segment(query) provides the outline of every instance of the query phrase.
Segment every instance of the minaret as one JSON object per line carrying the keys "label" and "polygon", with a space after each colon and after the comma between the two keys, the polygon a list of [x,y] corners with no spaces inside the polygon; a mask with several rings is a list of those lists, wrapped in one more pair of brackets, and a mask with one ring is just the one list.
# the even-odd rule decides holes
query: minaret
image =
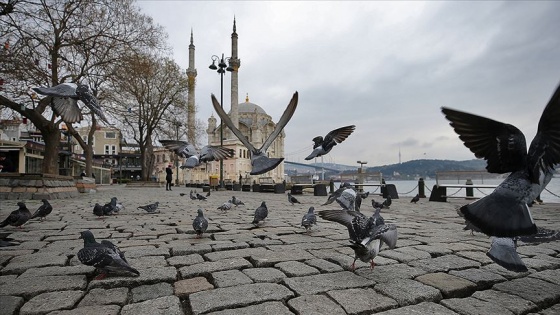
{"label": "minaret", "polygon": [[233,70],[231,73],[231,112],[230,117],[232,121],[236,128],[239,128],[238,103],[239,105],[238,94],[238,70],[240,66],[240,60],[238,57],[238,36],[236,32],[236,21],[234,16],[233,29],[233,33],[231,34],[232,44],[232,49],[231,56],[229,60],[229,66],[233,68]]}
{"label": "minaret", "polygon": [[194,145],[196,142],[196,122],[195,115],[196,117],[195,98],[195,87],[197,72],[195,68],[195,47],[193,43],[193,30],[191,29],[190,41],[189,50],[189,66],[186,72],[188,79],[188,88],[187,107],[188,117],[187,124],[188,122],[187,135],[187,141]]}

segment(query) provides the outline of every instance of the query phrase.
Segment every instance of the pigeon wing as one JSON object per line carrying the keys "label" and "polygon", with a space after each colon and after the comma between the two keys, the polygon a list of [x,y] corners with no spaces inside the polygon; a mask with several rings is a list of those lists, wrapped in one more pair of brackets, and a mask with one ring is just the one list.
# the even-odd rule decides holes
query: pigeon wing
{"label": "pigeon wing", "polygon": [[202,162],[207,162],[217,160],[221,160],[229,158],[232,158],[234,155],[234,150],[229,148],[227,148],[220,146],[206,146],[201,149],[200,160]]}
{"label": "pigeon wing", "polygon": [[276,125],[274,131],[270,134],[261,147],[260,151],[265,152],[281,132],[287,124],[295,112],[297,107],[298,99],[298,92],[296,91],[293,96],[284,112]]}
{"label": "pigeon wing", "polygon": [[80,84],[76,89],[76,94],[81,101],[98,117],[108,124],[109,123],[98,102],[96,97],[93,94],[87,85]]}
{"label": "pigeon wing", "polygon": [[160,143],[167,149],[175,152],[176,154],[185,158],[195,155],[198,153],[195,147],[187,142],[178,140],[159,140]]}
{"label": "pigeon wing", "polygon": [[375,238],[379,238],[382,241],[389,246],[390,250],[391,249],[395,248],[397,241],[398,236],[397,232],[397,228],[396,225],[392,224],[385,224],[376,228],[375,232],[374,234]]}
{"label": "pigeon wing", "polygon": [[350,125],[333,130],[326,135],[323,142],[323,147],[325,151],[328,151],[338,143],[340,143],[344,141],[355,129],[355,125]]}
{"label": "pigeon wing", "polygon": [[72,98],[76,99],[79,97],[76,93],[76,86],[73,84],[67,83],[63,83],[52,87],[41,87],[33,88],[34,91],[42,95],[65,98]]}
{"label": "pigeon wing", "polygon": [[51,98],[51,105],[55,113],[62,118],[63,121],[67,123],[73,123],[81,121],[83,118],[81,111],[77,104],[77,100],[72,98],[66,97],[48,97]]}
{"label": "pigeon wing", "polygon": [[255,154],[259,152],[235,126],[228,115],[225,112],[213,94],[212,93],[211,97],[214,109],[215,109],[218,115],[227,126],[236,136],[244,145],[248,150]]}
{"label": "pigeon wing", "polygon": [[365,236],[366,228],[368,222],[368,218],[361,213],[356,211],[344,210],[323,210],[318,213],[321,218],[330,221],[336,222],[342,224],[347,227],[349,233],[350,239],[358,243],[362,241]]}
{"label": "pigeon wing", "polygon": [[526,167],[527,150],[525,138],[521,131],[514,126],[483,117],[455,110],[448,108],[442,107],[442,111],[445,116],[450,122],[450,124],[463,142],[465,146],[471,150],[477,158],[484,158],[487,162],[487,170],[492,173],[505,173],[520,170]]}

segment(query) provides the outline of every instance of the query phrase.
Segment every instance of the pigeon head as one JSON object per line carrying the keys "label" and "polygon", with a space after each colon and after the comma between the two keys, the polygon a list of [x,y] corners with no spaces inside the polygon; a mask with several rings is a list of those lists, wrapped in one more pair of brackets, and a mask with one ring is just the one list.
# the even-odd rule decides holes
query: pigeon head
{"label": "pigeon head", "polygon": [[25,203],[20,201],[21,202],[17,202],[18,207],[22,208],[26,208],[26,204]]}
{"label": "pigeon head", "polygon": [[80,238],[84,240],[84,244],[93,243],[95,243],[95,238],[93,234],[90,230],[88,230],[80,232]]}
{"label": "pigeon head", "polygon": [[203,210],[199,208],[197,211],[198,216],[203,216]]}
{"label": "pigeon head", "polygon": [[313,213],[314,211],[314,207],[313,206],[309,208],[308,213]]}
{"label": "pigeon head", "polygon": [[46,199],[42,199],[40,200],[44,203],[48,203],[48,200]]}
{"label": "pigeon head", "polygon": [[265,207],[266,209],[266,203],[267,202],[263,201],[262,200],[261,207]]}

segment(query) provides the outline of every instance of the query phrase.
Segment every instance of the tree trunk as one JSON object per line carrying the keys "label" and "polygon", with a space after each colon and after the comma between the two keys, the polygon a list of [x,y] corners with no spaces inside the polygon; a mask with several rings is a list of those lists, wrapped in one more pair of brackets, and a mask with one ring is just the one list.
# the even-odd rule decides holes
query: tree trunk
{"label": "tree trunk", "polygon": [[59,149],[61,137],[60,132],[57,128],[53,128],[53,126],[49,126],[41,130],[42,135],[45,143],[45,147],[43,163],[42,168],[43,173],[48,174],[52,174],[59,175]]}

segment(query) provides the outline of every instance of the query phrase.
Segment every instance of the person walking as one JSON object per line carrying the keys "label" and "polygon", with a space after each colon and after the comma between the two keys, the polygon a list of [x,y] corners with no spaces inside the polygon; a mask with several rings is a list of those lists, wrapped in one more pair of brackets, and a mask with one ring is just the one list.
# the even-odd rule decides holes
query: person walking
{"label": "person walking", "polygon": [[172,166],[170,163],[166,169],[166,191],[171,191],[171,184],[173,176],[172,177],[173,173]]}

